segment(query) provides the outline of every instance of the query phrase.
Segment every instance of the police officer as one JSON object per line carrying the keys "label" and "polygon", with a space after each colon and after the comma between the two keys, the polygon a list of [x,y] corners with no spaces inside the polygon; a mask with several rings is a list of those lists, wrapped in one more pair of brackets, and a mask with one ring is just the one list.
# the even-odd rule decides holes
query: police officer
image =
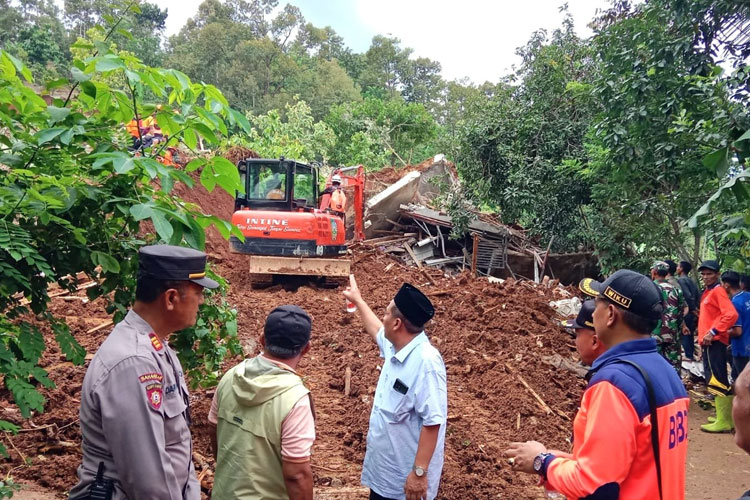
{"label": "police officer", "polygon": [[193,466],[188,392],[179,360],[167,342],[170,333],[192,326],[195,322],[199,305],[203,302],[203,288],[216,288],[218,284],[205,276],[206,254],[195,250],[167,245],[146,246],[140,250],[135,302],[133,307],[102,344],[89,365],[83,382],[80,413],[82,437],[83,461],[78,470],[79,483],[71,490],[70,499],[104,498],[121,499],[200,500],[200,489]]}

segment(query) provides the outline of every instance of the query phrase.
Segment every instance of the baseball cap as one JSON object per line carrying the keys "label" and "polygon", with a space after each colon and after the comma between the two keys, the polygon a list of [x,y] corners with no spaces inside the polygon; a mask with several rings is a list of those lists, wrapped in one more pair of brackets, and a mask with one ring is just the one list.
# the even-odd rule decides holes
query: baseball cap
{"label": "baseball cap", "polygon": [[404,283],[393,299],[396,306],[406,319],[408,319],[414,326],[418,327],[422,326],[434,316],[434,308],[431,302],[419,289],[408,283]]}
{"label": "baseball cap", "polygon": [[597,297],[605,298],[620,307],[636,315],[650,319],[661,319],[663,310],[661,289],[649,278],[632,270],[623,269],[616,272],[603,282],[590,282],[591,288],[597,292]]}
{"label": "baseball cap", "polygon": [[720,270],[720,266],[717,260],[706,260],[699,266],[698,271],[705,269],[717,272],[721,271]]}
{"label": "baseball cap", "polygon": [[311,334],[311,318],[303,309],[295,305],[283,305],[273,309],[266,319],[264,330],[264,335],[267,343],[275,346],[293,350],[299,349],[309,342]]}
{"label": "baseball cap", "polygon": [[595,307],[595,300],[585,300],[576,318],[562,321],[562,326],[566,328],[578,329],[585,328],[594,329],[593,318],[593,314]]}
{"label": "baseball cap", "polygon": [[206,288],[213,289],[219,287],[218,282],[206,277],[206,264],[207,258],[204,252],[188,248],[170,245],[152,245],[142,247],[139,251],[139,261],[138,276],[159,280],[190,281]]}

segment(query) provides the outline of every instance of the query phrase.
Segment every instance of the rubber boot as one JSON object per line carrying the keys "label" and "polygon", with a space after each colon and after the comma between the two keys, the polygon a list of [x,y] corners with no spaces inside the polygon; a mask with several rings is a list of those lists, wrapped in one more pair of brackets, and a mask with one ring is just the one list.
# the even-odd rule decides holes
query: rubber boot
{"label": "rubber boot", "polygon": [[705,432],[714,433],[722,433],[731,432],[734,428],[732,417],[732,406],[733,396],[716,396],[715,400],[716,412],[716,420],[711,423],[701,425],[701,430]]}

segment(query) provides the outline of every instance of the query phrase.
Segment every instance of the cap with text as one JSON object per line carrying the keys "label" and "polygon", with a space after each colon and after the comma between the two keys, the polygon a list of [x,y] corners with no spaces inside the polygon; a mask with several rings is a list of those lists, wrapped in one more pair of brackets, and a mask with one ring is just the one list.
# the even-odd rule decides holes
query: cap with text
{"label": "cap with text", "polygon": [[597,292],[597,297],[606,299],[620,307],[638,316],[649,319],[660,319],[663,311],[662,296],[659,286],[646,276],[631,270],[624,269],[616,272],[603,282],[594,282],[590,284],[592,289]]}

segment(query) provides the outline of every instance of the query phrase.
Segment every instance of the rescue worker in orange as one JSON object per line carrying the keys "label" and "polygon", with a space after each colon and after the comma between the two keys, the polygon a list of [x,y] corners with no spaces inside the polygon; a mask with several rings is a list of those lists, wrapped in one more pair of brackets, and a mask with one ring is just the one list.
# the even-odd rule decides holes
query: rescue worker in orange
{"label": "rescue worker in orange", "polygon": [[331,180],[332,184],[332,188],[330,204],[331,209],[340,212],[345,213],[347,199],[343,189],[341,185],[342,180],[340,175],[336,174],[333,175]]}
{"label": "rescue worker in orange", "polygon": [[662,315],[662,297],[659,288],[647,276],[628,270],[619,270],[602,283],[592,282],[591,286],[597,294],[593,319],[594,329],[607,350],[596,359],[588,376],[589,382],[574,422],[573,454],[567,454],[549,450],[541,443],[534,441],[512,443],[506,454],[515,471],[538,474],[547,489],[559,492],[568,498],[647,500],[684,500],[689,397],[677,373],[657,351],[656,341],[649,336]]}
{"label": "rescue worker in orange", "polygon": [[726,291],[719,283],[720,264],[714,260],[705,260],[699,268],[700,273],[705,289],[701,297],[698,324],[698,340],[703,349],[704,375],[708,391],[715,396],[716,418],[708,423],[701,426],[701,431],[715,433],[729,432],[734,428],[731,416],[732,399],[727,367],[728,356],[727,349],[730,343],[728,331],[736,324],[738,314]]}

